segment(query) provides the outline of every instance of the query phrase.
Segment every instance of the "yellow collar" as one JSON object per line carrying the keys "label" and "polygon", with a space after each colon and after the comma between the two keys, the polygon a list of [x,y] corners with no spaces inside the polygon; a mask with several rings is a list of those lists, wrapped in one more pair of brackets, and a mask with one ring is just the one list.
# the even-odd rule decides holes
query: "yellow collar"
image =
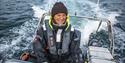
{"label": "yellow collar", "polygon": [[[68,29],[70,24],[69,20],[69,16],[68,14],[66,21],[67,25],[68,24],[65,30],[66,31]],[[52,22],[52,16],[50,16],[49,23],[50,28],[53,29],[51,22]]]}

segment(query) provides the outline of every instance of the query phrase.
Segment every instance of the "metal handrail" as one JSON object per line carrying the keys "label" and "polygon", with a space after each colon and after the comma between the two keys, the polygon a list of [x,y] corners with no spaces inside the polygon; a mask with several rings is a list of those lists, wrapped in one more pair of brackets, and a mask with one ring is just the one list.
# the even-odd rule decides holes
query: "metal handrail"
{"label": "metal handrail", "polygon": [[108,38],[110,42],[110,51],[113,56],[114,52],[114,40],[112,28],[111,21],[105,18],[97,17],[92,17],[80,16],[75,16],[77,15],[71,17],[85,18],[93,21],[100,21],[99,25],[96,31],[97,32],[100,27],[102,23],[102,22],[106,22],[108,26],[108,35],[109,37]]}

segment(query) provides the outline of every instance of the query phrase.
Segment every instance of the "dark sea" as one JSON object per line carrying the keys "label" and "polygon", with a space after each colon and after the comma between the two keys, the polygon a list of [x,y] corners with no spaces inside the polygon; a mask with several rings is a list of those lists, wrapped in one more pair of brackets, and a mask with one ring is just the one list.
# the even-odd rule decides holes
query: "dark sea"
{"label": "dark sea", "polygon": [[[3,58],[13,59],[11,58],[18,59],[22,52],[25,51],[31,52],[32,50],[32,43],[33,37],[37,28],[38,23],[43,13],[50,10],[52,6],[57,0],[0,0],[0,60],[5,59]],[[114,57],[117,63],[125,63],[125,0],[59,0],[57,1],[62,1],[67,7],[69,11],[69,15],[73,15],[76,11],[79,16],[85,16],[92,17],[96,15],[97,16],[106,18],[111,20],[112,21],[113,31],[115,46]],[[92,30],[86,31],[86,29],[81,29],[82,27],[83,24],[84,26],[84,22],[79,22],[82,23],[83,23],[82,25],[76,24],[78,23],[72,23],[76,26],[78,26],[81,31],[83,35],[81,44],[83,44],[84,41],[87,41],[89,36],[91,32],[93,32]],[[91,26],[92,22],[86,25],[90,27],[93,29],[95,28]]]}

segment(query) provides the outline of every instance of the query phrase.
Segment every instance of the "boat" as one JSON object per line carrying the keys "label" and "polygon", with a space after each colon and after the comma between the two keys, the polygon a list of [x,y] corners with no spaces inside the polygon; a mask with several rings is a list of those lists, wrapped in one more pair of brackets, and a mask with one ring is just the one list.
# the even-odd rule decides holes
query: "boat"
{"label": "boat", "polygon": [[[95,21],[99,22],[96,32],[97,33],[99,31],[100,27],[104,21],[105,24],[106,22],[107,27],[107,31],[108,37],[107,37],[110,43],[109,42],[109,47],[107,48],[98,46],[97,43],[96,45],[92,45],[95,44],[94,42],[90,42],[88,41],[86,45],[84,45],[86,49],[87,50],[82,50],[85,51],[82,55],[83,55],[83,58],[84,62],[82,63],[116,63],[115,59],[113,58],[114,52],[114,40],[112,32],[113,32],[112,29],[111,21],[105,18],[95,17],[89,17],[81,16],[77,16],[75,12],[75,15],[69,16],[71,20],[72,21],[76,21],[76,20],[80,21],[78,20],[83,21]],[[5,59],[7,60],[2,60],[1,63],[32,63],[32,62],[20,60],[14,59]],[[51,15],[46,13],[44,14],[43,15],[41,19],[38,24],[38,28],[43,25],[45,21],[49,21],[50,16]],[[92,44],[91,44],[89,43],[94,43]]]}

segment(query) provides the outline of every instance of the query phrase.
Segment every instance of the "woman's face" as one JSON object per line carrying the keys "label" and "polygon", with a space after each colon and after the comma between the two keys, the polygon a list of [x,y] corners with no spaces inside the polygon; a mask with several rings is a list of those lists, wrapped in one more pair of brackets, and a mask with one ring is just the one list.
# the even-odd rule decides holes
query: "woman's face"
{"label": "woman's face", "polygon": [[59,13],[55,15],[54,18],[55,22],[59,25],[61,25],[65,23],[66,19],[66,14],[64,13]]}

